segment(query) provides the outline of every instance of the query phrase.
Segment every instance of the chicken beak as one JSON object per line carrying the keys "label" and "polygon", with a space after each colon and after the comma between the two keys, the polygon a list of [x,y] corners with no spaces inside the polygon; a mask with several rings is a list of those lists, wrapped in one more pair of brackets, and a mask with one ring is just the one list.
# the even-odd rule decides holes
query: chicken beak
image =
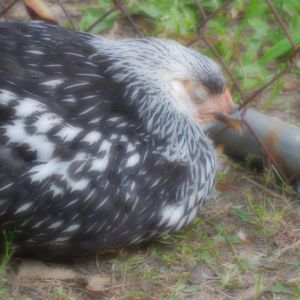
{"label": "chicken beak", "polygon": [[214,120],[221,122],[226,126],[235,130],[239,133],[242,133],[243,129],[243,125],[241,119],[240,121],[240,116],[234,103],[233,103],[231,95],[227,88],[223,93],[214,96],[210,98],[210,100],[200,104],[199,109],[200,114],[197,119],[199,123],[203,123]]}
{"label": "chicken beak", "polygon": [[229,115],[223,112],[218,112],[214,113],[214,119],[220,122],[221,122],[229,128],[231,128],[233,129],[240,134],[243,132],[243,125],[241,119],[239,118],[240,116],[236,109],[232,114],[235,113],[235,115]]}
{"label": "chicken beak", "polygon": [[219,105],[221,109],[217,111],[212,115],[214,115],[214,119],[220,122],[221,122],[229,128],[231,128],[238,132],[240,134],[242,133],[243,129],[243,125],[236,105],[232,102],[232,97],[228,89],[226,89],[224,93],[219,96],[217,100]]}

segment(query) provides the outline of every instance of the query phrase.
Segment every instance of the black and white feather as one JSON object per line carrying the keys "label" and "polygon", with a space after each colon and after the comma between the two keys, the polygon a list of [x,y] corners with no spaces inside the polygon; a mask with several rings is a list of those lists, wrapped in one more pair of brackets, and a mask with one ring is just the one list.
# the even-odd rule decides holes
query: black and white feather
{"label": "black and white feather", "polygon": [[132,40],[109,41],[38,22],[20,23],[0,23],[0,229],[13,231],[15,242],[21,250],[32,255],[44,255],[48,253],[54,256],[90,254],[99,250],[141,242],[170,231],[179,230],[193,220],[213,190],[215,167],[215,156],[212,146],[199,125],[194,122],[187,107],[178,102],[169,83],[170,79],[179,77],[200,80],[207,86],[218,91],[224,89],[224,79],[218,66],[208,58],[171,41],[148,38]]}

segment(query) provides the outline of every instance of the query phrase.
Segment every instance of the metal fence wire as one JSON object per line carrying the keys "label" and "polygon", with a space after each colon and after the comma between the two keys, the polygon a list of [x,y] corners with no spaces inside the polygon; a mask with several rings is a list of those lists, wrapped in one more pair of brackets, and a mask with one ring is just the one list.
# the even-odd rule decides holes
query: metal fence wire
{"label": "metal fence wire", "polygon": [[[258,96],[262,94],[265,90],[269,88],[278,80],[286,74],[291,73],[293,69],[298,69],[300,72],[300,68],[297,64],[297,62],[300,58],[299,54],[300,48],[292,37],[286,24],[272,1],[273,0],[265,0],[270,13],[274,16],[274,20],[278,26],[280,26],[291,46],[292,51],[290,53],[286,58],[286,66],[276,74],[266,83],[259,87],[247,92],[243,89],[239,81],[230,68],[225,62],[214,45],[210,41],[207,37],[207,25],[210,20],[214,20],[220,13],[226,11],[227,7],[236,0],[226,0],[215,10],[208,15],[206,13],[200,0],[194,0],[200,16],[200,22],[197,28],[197,34],[186,45],[190,47],[197,42],[201,41],[208,47],[215,57],[216,60],[220,63],[227,74],[233,86],[233,91],[239,94],[242,101],[238,108],[241,110],[242,120],[260,144],[266,156],[268,162],[276,167],[280,172],[280,167],[276,164],[276,160],[272,158],[272,155],[265,145],[260,141],[255,132],[247,122],[243,117],[247,107],[250,103],[255,101]],[[84,31],[86,32],[90,32],[97,26],[108,18],[114,12],[119,11],[128,22],[136,35],[140,37],[145,36],[131,15],[129,10],[124,1],[110,0],[113,6],[105,12]],[[8,14],[15,6],[18,2],[22,2],[22,0],[15,0],[11,1],[5,0],[0,0],[0,19],[9,20],[10,18]],[[78,22],[68,11],[66,4],[67,1],[57,0],[50,3],[57,3],[60,7],[65,19],[69,21],[70,25],[73,30],[79,30]],[[80,4],[84,4],[82,0]],[[288,181],[290,179],[284,178]]]}

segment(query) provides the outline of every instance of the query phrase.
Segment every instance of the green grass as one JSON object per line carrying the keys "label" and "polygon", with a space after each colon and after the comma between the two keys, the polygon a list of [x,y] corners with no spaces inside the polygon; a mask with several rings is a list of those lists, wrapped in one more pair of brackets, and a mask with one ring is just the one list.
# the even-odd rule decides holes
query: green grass
{"label": "green grass", "polygon": [[4,252],[1,258],[0,265],[0,300],[8,300],[12,298],[9,296],[9,292],[7,288],[7,283],[6,272],[8,264],[14,252],[13,239],[14,241],[14,233],[12,232],[8,232],[4,231],[3,233],[4,243]]}
{"label": "green grass", "polygon": [[62,287],[54,287],[51,291],[50,295],[49,296],[49,300],[72,300],[77,299],[74,297],[76,297],[74,293],[71,289],[67,289]]}
{"label": "green grass", "polygon": [[14,247],[13,243],[14,239],[14,233],[12,232],[3,231],[4,245],[4,252],[2,258],[0,262],[0,276],[1,276],[5,273],[6,269],[7,266],[14,252]]}

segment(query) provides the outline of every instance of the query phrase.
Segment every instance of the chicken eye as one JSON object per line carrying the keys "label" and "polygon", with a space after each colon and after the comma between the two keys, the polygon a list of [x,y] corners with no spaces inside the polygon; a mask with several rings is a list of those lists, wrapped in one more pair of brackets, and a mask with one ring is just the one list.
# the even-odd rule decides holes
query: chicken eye
{"label": "chicken eye", "polygon": [[202,100],[206,100],[208,98],[208,94],[206,90],[202,89],[198,89],[197,88],[196,93],[197,98],[200,98]]}

